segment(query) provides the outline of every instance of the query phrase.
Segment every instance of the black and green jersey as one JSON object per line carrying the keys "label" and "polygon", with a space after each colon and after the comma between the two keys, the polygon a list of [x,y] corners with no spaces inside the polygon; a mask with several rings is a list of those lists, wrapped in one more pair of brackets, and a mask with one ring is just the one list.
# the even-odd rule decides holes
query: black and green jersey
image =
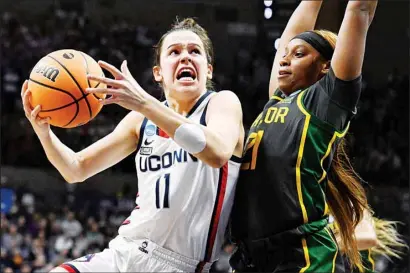
{"label": "black and green jersey", "polygon": [[252,125],[246,141],[241,172],[237,184],[231,222],[231,233],[238,244],[238,249],[231,258],[231,266],[239,271],[294,272],[344,272],[343,260],[331,231],[327,227],[327,215],[329,210],[326,200],[327,175],[338,143],[348,130],[350,120],[356,114],[356,107],[361,89],[361,78],[346,82],[336,78],[331,68],[329,73],[316,83],[307,89],[298,91],[283,99],[277,96],[272,97]]}
{"label": "black and green jersey", "polygon": [[345,272],[358,273],[376,273],[375,268],[375,264],[373,259],[371,255],[372,252],[371,249],[366,249],[368,250],[363,250],[359,252],[360,254],[363,267],[361,271],[358,267],[354,267],[352,270],[350,264],[347,259],[345,255],[344,257],[345,263]]}
{"label": "black and green jersey", "polygon": [[260,115],[256,119],[252,125],[247,138],[241,171],[237,185],[235,201],[232,217],[233,234],[239,239],[244,237],[250,239],[261,238],[292,229],[307,223],[321,219],[327,215],[328,211],[325,195],[327,176],[337,143],[345,134],[349,126],[350,119],[354,116],[361,89],[360,78],[347,82],[337,79],[331,69],[328,74],[309,88],[294,93],[282,100],[276,97],[271,98]]}
{"label": "black and green jersey", "polygon": [[371,253],[372,253],[371,249],[366,250],[360,251],[361,258],[363,265],[364,273],[374,273],[375,271],[375,266],[374,261],[372,258]]}
{"label": "black and green jersey", "polygon": [[327,183],[327,174],[338,142],[345,134],[349,126],[349,122],[356,112],[356,107],[361,89],[361,78],[347,82],[336,78],[331,69],[328,74],[309,88],[294,93],[284,99],[275,96],[271,98],[252,125],[247,138],[240,175],[237,185],[232,215],[232,232],[235,238],[239,240],[247,239],[252,240],[269,236],[293,229],[305,224],[326,218],[328,211],[325,195]]}
{"label": "black and green jersey", "polygon": [[346,266],[346,272],[359,273],[375,273],[375,264],[373,259],[371,255],[372,252],[371,249],[366,249],[368,250],[364,250],[360,251],[361,260],[362,262],[363,268],[361,271],[360,269],[356,267],[352,270],[350,270],[350,266],[348,262],[345,262]]}

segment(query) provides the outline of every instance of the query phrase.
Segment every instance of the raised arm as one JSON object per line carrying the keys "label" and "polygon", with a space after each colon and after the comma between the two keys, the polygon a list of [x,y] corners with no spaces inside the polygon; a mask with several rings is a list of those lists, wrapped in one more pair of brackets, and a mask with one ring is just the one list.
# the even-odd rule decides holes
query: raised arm
{"label": "raised arm", "polygon": [[293,13],[287,24],[287,25],[281,37],[278,49],[275,56],[271,72],[269,87],[269,98],[273,95],[275,91],[278,87],[277,76],[279,68],[279,62],[281,58],[285,53],[285,49],[290,40],[297,35],[301,33],[306,31],[313,30],[322,4],[322,0],[316,1],[305,0],[301,2]]}
{"label": "raised arm", "polygon": [[352,1],[349,1],[346,9],[344,18],[339,32],[335,50],[331,63],[335,76],[340,79],[347,81],[355,79],[361,75],[365,49],[366,38],[369,27],[373,19],[377,5],[377,0],[356,0]]}

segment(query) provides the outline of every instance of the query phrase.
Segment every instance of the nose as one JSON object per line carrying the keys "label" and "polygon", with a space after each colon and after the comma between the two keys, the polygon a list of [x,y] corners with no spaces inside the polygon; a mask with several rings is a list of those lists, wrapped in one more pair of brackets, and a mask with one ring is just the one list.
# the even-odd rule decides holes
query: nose
{"label": "nose", "polygon": [[286,57],[285,55],[279,62],[280,67],[287,66],[291,65],[290,64],[290,63]]}
{"label": "nose", "polygon": [[183,53],[181,57],[181,63],[185,63],[184,64],[192,62],[191,56],[187,53]]}

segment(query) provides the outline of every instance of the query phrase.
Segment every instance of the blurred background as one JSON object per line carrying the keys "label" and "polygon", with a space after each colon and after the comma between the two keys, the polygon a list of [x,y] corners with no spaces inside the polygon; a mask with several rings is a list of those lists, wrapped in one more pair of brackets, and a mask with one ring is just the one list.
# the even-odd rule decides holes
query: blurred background
{"label": "blurred background", "polygon": [[[247,129],[266,102],[270,71],[275,51],[275,42],[280,36],[291,14],[299,2],[294,0],[263,1],[259,0],[116,0],[0,0],[1,122],[1,251],[0,272],[44,272],[63,262],[88,253],[101,251],[117,233],[117,229],[133,208],[138,185],[133,155],[106,171],[91,178],[85,183],[71,185],[65,182],[48,161],[39,142],[23,112],[20,96],[21,84],[28,76],[35,63],[43,56],[55,50],[69,48],[83,51],[98,60],[104,60],[117,66],[126,58],[132,74],[146,90],[160,99],[162,94],[152,77],[152,47],[177,17],[193,16],[207,29],[215,47],[214,79],[217,90],[229,89],[235,92],[242,102],[245,125]],[[368,198],[378,217],[403,222],[397,228],[409,243],[409,96],[409,1],[381,1],[369,32],[363,74],[363,89],[357,116],[352,124],[348,137],[350,155],[357,171],[367,182]],[[109,105],[92,122],[74,129],[52,129],[62,141],[75,151],[79,151],[112,131],[127,111],[116,105]],[[343,17],[346,1],[325,0],[316,28],[326,28],[337,32]],[[376,267],[379,272],[410,272],[410,258],[408,253],[400,260],[375,257]],[[228,258],[233,246],[225,245],[221,260],[212,267],[215,272],[229,272]]]}

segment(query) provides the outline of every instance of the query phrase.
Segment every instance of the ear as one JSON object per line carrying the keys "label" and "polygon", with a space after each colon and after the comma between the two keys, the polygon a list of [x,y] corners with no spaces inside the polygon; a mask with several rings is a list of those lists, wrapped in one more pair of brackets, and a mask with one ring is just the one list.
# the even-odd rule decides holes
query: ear
{"label": "ear", "polygon": [[210,64],[208,64],[207,79],[211,80],[213,77],[213,66]]}
{"label": "ear", "polygon": [[152,70],[153,70],[153,75],[156,82],[162,82],[163,78],[161,72],[161,68],[158,66],[154,66]]}
{"label": "ear", "polygon": [[327,74],[329,72],[331,61],[328,61],[322,64],[321,73],[323,74]]}

